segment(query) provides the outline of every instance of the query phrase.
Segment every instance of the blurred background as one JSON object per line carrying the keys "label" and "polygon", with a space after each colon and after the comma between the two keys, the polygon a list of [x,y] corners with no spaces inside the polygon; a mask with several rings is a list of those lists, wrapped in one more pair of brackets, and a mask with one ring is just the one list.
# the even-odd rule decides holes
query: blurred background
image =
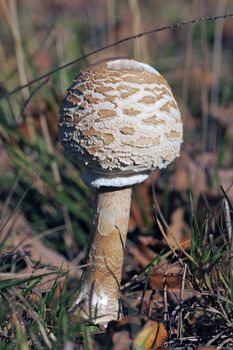
{"label": "blurred background", "polygon": [[233,200],[233,102],[232,56],[233,50],[233,20],[229,18],[178,27],[141,37],[104,50],[53,74],[7,97],[6,93],[58,67],[90,52],[128,36],[155,28],[196,18],[233,12],[233,2],[229,0],[124,0],[71,0],[67,1],[57,0],[0,0],[0,97],[0,162],[0,248],[2,254],[12,251],[27,255],[29,259],[19,268],[22,272],[35,271],[35,261],[40,261],[39,269],[48,264],[55,266],[77,266],[82,262],[90,229],[93,193],[81,181],[82,170],[65,156],[58,142],[58,130],[59,106],[67,88],[82,68],[101,59],[114,56],[126,56],[143,61],[155,67],[168,81],[178,102],[184,124],[184,139],[180,157],[165,171],[155,171],[151,178],[134,189],[125,262],[124,279],[145,267],[160,250],[164,240],[154,212],[160,208],[168,243],[173,247],[180,245],[187,250],[191,246],[191,215],[194,210],[198,222],[202,223],[207,214],[216,209],[221,211],[223,188],[229,200]]}

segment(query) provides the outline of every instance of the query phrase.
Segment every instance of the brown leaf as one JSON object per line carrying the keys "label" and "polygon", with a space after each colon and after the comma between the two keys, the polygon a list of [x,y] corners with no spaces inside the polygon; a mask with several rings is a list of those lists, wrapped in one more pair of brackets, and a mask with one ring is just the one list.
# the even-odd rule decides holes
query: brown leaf
{"label": "brown leaf", "polygon": [[150,261],[145,257],[141,253],[139,249],[135,246],[128,246],[127,249],[127,253],[129,253],[135,261],[138,264],[143,267],[146,267],[149,263]]}
{"label": "brown leaf", "polygon": [[129,224],[129,231],[132,231],[136,229],[137,227],[142,232],[146,232],[147,229],[146,228],[143,218],[141,210],[137,205],[137,204],[134,198],[133,197],[132,202],[130,215]]}
{"label": "brown leaf", "polygon": [[[183,276],[182,269],[179,263],[174,264],[170,265],[168,261],[164,260],[154,267],[152,272],[150,276],[150,285],[151,289],[156,290],[164,291],[165,285],[170,298],[174,299],[175,302],[180,299],[181,288],[182,284],[182,278]],[[184,300],[190,299],[191,296],[195,295],[194,290],[190,284],[187,277],[184,284],[183,299]],[[159,295],[162,295],[162,293],[156,293],[156,300]]]}
{"label": "brown leaf", "polygon": [[[67,260],[65,257],[53,250],[45,246],[38,238],[34,237],[25,237],[26,239],[21,246],[21,249],[29,254],[30,260],[36,261],[39,262],[44,265],[48,265],[54,267],[66,269],[70,267],[71,264]],[[19,236],[22,238],[22,235]]]}
{"label": "brown leaf", "polygon": [[219,169],[218,186],[217,185],[218,189],[220,185],[223,187],[226,192],[229,199],[232,200],[233,200],[233,170],[231,169],[221,169],[220,171]]}
{"label": "brown leaf", "polygon": [[[155,256],[155,253],[151,250],[150,249],[150,254],[145,254],[145,248],[144,250],[144,251],[135,245],[128,245],[127,247],[127,251],[139,265],[143,268],[145,268],[151,261]],[[144,247],[146,248],[148,247]],[[149,251],[149,248],[148,249]]]}
{"label": "brown leaf", "polygon": [[163,289],[164,285],[164,279],[166,275],[166,283],[168,288],[172,289],[176,289],[180,290],[182,278],[182,270],[179,264],[171,265],[169,265],[168,261],[164,260],[154,267],[150,276],[150,285],[152,289]]}
{"label": "brown leaf", "polygon": [[123,316],[120,320],[116,321],[111,321],[108,325],[106,333],[105,342],[105,349],[122,350],[128,350],[132,349],[132,342],[133,342],[132,338],[133,338],[131,333],[135,328],[138,329],[141,327],[141,319],[138,317],[134,317],[127,315],[128,316]]}
{"label": "brown leaf", "polygon": [[25,217],[22,213],[18,212],[14,214],[7,209],[6,209],[3,217],[1,223],[2,229],[1,227],[0,234],[0,240],[1,242],[6,240],[7,242],[6,246],[7,245],[12,245],[17,246],[18,242],[15,241],[15,237],[19,237],[19,235],[28,235],[32,232],[27,221]]}
{"label": "brown leaf", "polygon": [[[132,231],[137,228],[142,232],[146,232],[148,229],[146,224],[145,226],[145,221],[140,207],[141,206],[143,209],[147,222],[148,225],[152,225],[154,222],[154,216],[152,211],[153,205],[151,196],[149,190],[151,186],[151,179],[148,179],[139,185],[137,189],[140,200],[140,206],[137,204],[137,202],[133,197],[132,201],[130,217],[129,224],[129,231]],[[156,177],[156,172],[155,175]]]}
{"label": "brown leaf", "polygon": [[[65,257],[53,250],[45,246],[40,239],[32,235],[31,230],[25,217],[22,213],[19,212],[9,218],[10,212],[8,209],[4,218],[2,221],[7,223],[1,231],[0,234],[0,241],[7,239],[6,246],[10,246],[10,249],[14,248],[18,251],[26,254],[26,258],[27,266],[23,269],[19,271],[20,275],[24,274],[28,276],[31,275],[45,274],[54,270],[54,275],[42,277],[39,288],[45,290],[49,290],[53,284],[56,277],[56,271],[60,270],[63,272],[70,271],[70,275],[78,272],[78,268],[73,263],[68,261]],[[40,264],[35,269],[34,265],[38,263]]]}
{"label": "brown leaf", "polygon": [[[199,161],[194,160],[189,157],[188,153],[183,152],[180,158],[176,161],[177,166],[176,170],[173,174],[171,178],[171,182],[170,184],[171,188],[175,188],[179,191],[186,191],[190,190],[190,186],[197,196],[199,196],[201,192],[205,192],[207,187],[207,183],[206,176],[204,170],[204,164]],[[209,164],[208,165],[210,168]]]}
{"label": "brown leaf", "polygon": [[[29,255],[30,260],[34,262],[38,262],[43,265],[48,265],[42,268],[40,267],[35,269],[33,264],[27,264],[27,267],[22,270],[21,273],[29,274],[30,272],[33,276],[34,273],[39,274],[37,273],[45,274],[51,271],[51,267],[53,271],[60,270],[64,272],[68,271],[71,276],[75,271],[77,272],[77,268],[63,256],[55,251],[45,246],[38,238],[34,237],[25,237],[26,239],[20,247],[20,251],[21,250]],[[43,277],[40,283],[39,288],[44,290],[49,290],[52,286],[56,277],[56,273],[54,276],[47,276]],[[63,278],[58,280],[62,283]],[[22,235],[20,235],[20,239],[22,240]]]}
{"label": "brown leaf", "polygon": [[164,324],[153,320],[149,320],[138,334],[134,340],[134,346],[142,347],[145,349],[154,349],[152,350],[158,349],[163,346],[166,341],[168,337],[168,334]]}
{"label": "brown leaf", "polygon": [[222,125],[226,127],[230,127],[231,126],[233,122],[232,118],[233,112],[233,104],[231,104],[227,106],[215,106],[214,112],[215,112],[214,116]]}
{"label": "brown leaf", "polygon": [[132,340],[130,339],[130,335],[128,331],[127,330],[123,330],[115,333],[114,334],[112,338],[113,346],[113,350],[130,350],[131,348],[131,346]]}
{"label": "brown leaf", "polygon": [[175,249],[180,247],[178,246],[181,246],[187,248],[190,246],[191,240],[187,240],[186,237],[185,230],[186,232],[188,231],[188,227],[184,220],[184,209],[182,208],[176,208],[171,215],[171,223],[168,228],[167,231],[167,238],[168,244],[172,246]]}
{"label": "brown leaf", "polygon": [[138,242],[144,245],[145,246],[155,246],[155,245],[160,243],[160,241],[151,236],[139,236],[138,238]]}
{"label": "brown leaf", "polygon": [[[217,196],[221,197],[222,195],[220,188],[221,184],[227,192],[229,199],[233,199],[233,171],[231,167],[220,168],[216,170],[216,165],[217,161],[216,157],[216,153],[207,152],[198,154],[196,155],[195,159],[192,159],[187,152],[183,151],[181,157],[177,159],[176,166],[177,164],[176,170],[173,174],[171,178],[170,185],[171,190],[175,188],[179,191],[188,191],[191,189],[194,195],[198,198],[201,193],[205,194],[209,196]],[[210,180],[214,181],[215,186],[211,186]]]}

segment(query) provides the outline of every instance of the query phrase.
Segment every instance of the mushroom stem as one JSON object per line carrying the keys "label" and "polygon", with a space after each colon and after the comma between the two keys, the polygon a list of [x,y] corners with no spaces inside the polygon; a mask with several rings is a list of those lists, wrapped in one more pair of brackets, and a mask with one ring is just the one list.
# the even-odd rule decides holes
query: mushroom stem
{"label": "mushroom stem", "polygon": [[89,267],[84,273],[80,291],[76,303],[80,309],[80,315],[90,320],[95,323],[101,324],[105,324],[111,320],[115,320],[119,319],[120,315],[119,296],[125,245],[126,240],[131,200],[131,188],[127,187],[122,189],[110,188],[102,188],[98,191],[96,201],[96,209],[94,215],[92,235],[89,241],[87,256]]}

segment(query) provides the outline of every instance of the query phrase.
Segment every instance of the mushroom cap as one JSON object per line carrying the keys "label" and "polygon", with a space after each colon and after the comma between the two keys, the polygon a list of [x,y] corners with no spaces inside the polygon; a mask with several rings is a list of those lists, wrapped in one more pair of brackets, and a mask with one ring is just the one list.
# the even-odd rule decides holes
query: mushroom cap
{"label": "mushroom cap", "polygon": [[66,152],[74,159],[84,163],[86,171],[84,180],[89,186],[96,187],[106,186],[121,187],[141,182],[149,176],[151,171],[156,168],[164,168],[179,155],[182,138],[182,123],[179,110],[168,83],[155,69],[148,65],[131,59],[121,58],[111,58],[97,63],[85,69],[75,78],[64,99],[60,110],[59,133],[60,140]]}

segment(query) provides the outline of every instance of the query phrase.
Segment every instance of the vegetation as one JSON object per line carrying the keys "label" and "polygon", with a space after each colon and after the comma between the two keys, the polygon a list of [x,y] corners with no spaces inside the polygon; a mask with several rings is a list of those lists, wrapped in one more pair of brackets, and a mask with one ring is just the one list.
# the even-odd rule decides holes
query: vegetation
{"label": "vegetation", "polygon": [[[0,0],[0,221],[0,349],[107,349],[196,349],[203,344],[224,349],[233,349],[233,230],[232,225],[233,203],[233,125],[232,120],[233,106],[232,55],[233,23],[230,17],[165,30],[113,46],[54,73],[10,95],[6,93],[60,66],[99,48],[133,34],[200,17],[233,13],[233,4],[226,0],[186,1],[182,0],[144,1],[135,0],[61,1]],[[118,322],[110,322],[106,330],[81,321],[76,313],[70,311],[77,293],[81,274],[85,266],[85,249],[91,225],[92,192],[81,181],[82,170],[64,155],[57,138],[57,127],[60,103],[66,89],[82,67],[100,59],[112,56],[128,56],[147,62],[159,70],[169,82],[180,107],[185,129],[181,157],[164,172],[155,171],[150,179],[134,189],[122,285],[122,307],[125,316]]]}

